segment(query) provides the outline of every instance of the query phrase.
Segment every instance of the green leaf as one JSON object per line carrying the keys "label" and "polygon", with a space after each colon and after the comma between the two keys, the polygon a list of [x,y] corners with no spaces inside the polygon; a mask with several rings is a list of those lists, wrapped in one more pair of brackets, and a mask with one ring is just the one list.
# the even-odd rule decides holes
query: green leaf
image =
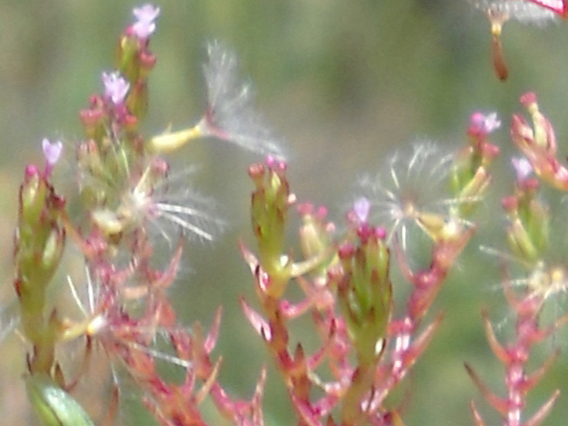
{"label": "green leaf", "polygon": [[29,375],[26,380],[26,385],[29,399],[37,415],[45,426],[94,426],[94,424],[88,415],[78,402],[69,395],[66,391],[61,388],[48,376],[44,374]]}

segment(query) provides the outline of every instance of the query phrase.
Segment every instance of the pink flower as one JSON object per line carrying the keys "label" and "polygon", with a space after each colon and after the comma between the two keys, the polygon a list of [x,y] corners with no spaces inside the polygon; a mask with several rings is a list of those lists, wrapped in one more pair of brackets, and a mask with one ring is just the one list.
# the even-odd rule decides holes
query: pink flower
{"label": "pink flower", "polygon": [[146,39],[155,31],[156,25],[154,21],[158,16],[160,12],[160,8],[154,6],[150,4],[146,4],[146,5],[133,9],[133,14],[137,20],[132,26],[132,30],[137,37],[142,40]]}
{"label": "pink flower", "polygon": [[369,199],[365,197],[359,197],[353,204],[353,211],[361,223],[366,223],[368,219],[371,205]]}
{"label": "pink flower", "polygon": [[476,112],[471,115],[470,122],[470,128],[475,131],[475,133],[487,135],[498,129],[501,125],[501,122],[498,118],[497,113],[493,112],[486,115],[480,112]]}
{"label": "pink flower", "polygon": [[522,181],[526,179],[533,171],[533,167],[528,159],[524,157],[515,157],[510,160],[516,173],[517,180]]}
{"label": "pink flower", "polygon": [[46,162],[46,174],[49,174],[54,166],[60,158],[62,150],[62,143],[63,142],[59,141],[52,143],[45,137],[42,141],[42,148]]}
{"label": "pink flower", "polygon": [[102,78],[105,90],[105,97],[110,98],[113,104],[116,105],[121,104],[124,100],[129,90],[130,85],[118,72],[114,72],[110,73],[102,72]]}

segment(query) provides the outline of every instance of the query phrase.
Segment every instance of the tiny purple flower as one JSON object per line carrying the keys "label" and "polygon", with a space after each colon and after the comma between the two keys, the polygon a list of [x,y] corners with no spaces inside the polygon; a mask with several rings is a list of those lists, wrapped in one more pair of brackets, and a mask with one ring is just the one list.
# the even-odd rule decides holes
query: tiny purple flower
{"label": "tiny purple flower", "polygon": [[133,14],[137,20],[132,26],[132,30],[137,37],[142,40],[146,39],[155,31],[156,25],[154,21],[158,16],[160,12],[160,8],[154,6],[150,4],[146,4],[138,8],[133,8]]}
{"label": "tiny purple flower", "polygon": [[123,102],[128,92],[130,85],[118,72],[114,72],[110,73],[102,72],[102,78],[105,90],[105,97],[110,98],[113,104],[117,105]]}
{"label": "tiny purple flower", "polygon": [[514,157],[510,160],[516,173],[517,180],[522,181],[526,179],[532,172],[533,168],[530,162],[527,158],[523,157]]}
{"label": "tiny purple flower", "polygon": [[58,141],[53,143],[46,138],[42,139],[42,147],[48,170],[51,170],[55,164],[56,164],[60,157],[62,152],[62,142]]}
{"label": "tiny purple flower", "polygon": [[490,113],[486,115],[480,112],[476,112],[472,114],[470,123],[472,127],[476,129],[480,133],[489,134],[498,129],[501,125],[501,121],[499,120],[496,112]]}
{"label": "tiny purple flower", "polygon": [[485,128],[488,134],[496,130],[501,127],[501,122],[498,118],[496,111],[485,116],[484,125]]}
{"label": "tiny purple flower", "polygon": [[369,200],[365,197],[360,197],[354,202],[353,206],[353,210],[358,220],[362,223],[366,223],[370,212],[370,207],[371,205]]}

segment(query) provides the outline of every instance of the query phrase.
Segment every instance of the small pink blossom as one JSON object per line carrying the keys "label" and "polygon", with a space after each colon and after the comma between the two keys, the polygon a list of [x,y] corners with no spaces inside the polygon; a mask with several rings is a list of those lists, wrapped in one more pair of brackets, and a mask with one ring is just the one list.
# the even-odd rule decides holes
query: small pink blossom
{"label": "small pink blossom", "polygon": [[496,112],[490,113],[486,115],[481,112],[476,112],[471,115],[470,122],[471,129],[475,131],[475,133],[485,134],[489,134],[498,129],[501,125],[501,121],[499,120]]}
{"label": "small pink blossom", "polygon": [[129,90],[130,85],[124,78],[120,76],[120,73],[116,72],[109,73],[103,72],[102,74],[102,78],[105,90],[105,97],[110,98],[113,104],[116,105],[121,104],[124,100]]}
{"label": "small pink blossom", "polygon": [[60,141],[54,142],[50,142],[46,137],[42,141],[42,148],[46,162],[46,172],[50,172],[54,165],[56,164],[60,157],[62,152],[62,142]]}
{"label": "small pink blossom", "polygon": [[359,197],[353,204],[353,210],[358,220],[362,223],[366,223],[368,220],[371,205],[369,200],[365,197]]}
{"label": "small pink blossom", "polygon": [[526,179],[533,171],[533,167],[528,159],[524,157],[515,157],[510,160],[516,173],[517,180],[522,181]]}
{"label": "small pink blossom", "polygon": [[160,12],[160,8],[154,6],[150,4],[146,4],[138,8],[133,8],[133,14],[137,20],[132,26],[132,30],[137,37],[142,40],[146,39],[155,31],[156,25],[154,21],[158,16]]}

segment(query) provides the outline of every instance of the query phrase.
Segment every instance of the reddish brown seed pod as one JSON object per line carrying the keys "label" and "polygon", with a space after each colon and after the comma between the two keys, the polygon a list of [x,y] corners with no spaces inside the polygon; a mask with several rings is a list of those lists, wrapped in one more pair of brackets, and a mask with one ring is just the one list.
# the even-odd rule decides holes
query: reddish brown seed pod
{"label": "reddish brown seed pod", "polygon": [[501,81],[505,81],[508,77],[509,73],[505,60],[501,43],[501,38],[499,34],[492,34],[492,48],[491,46],[492,53],[492,61],[495,72],[497,76]]}

